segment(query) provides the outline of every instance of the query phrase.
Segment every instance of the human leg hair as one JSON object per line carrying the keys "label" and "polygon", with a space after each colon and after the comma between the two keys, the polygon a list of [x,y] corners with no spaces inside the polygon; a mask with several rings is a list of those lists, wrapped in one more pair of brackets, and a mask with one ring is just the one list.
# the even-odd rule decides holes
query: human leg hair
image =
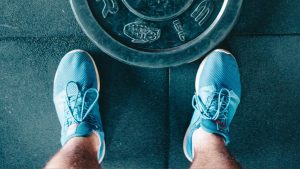
{"label": "human leg hair", "polygon": [[222,137],[218,135],[205,132],[205,131],[200,128],[200,129],[196,130],[193,135],[194,155],[194,159],[192,163],[190,168],[193,169],[240,169],[241,167],[238,163],[230,154],[226,147]]}
{"label": "human leg hair", "polygon": [[75,137],[70,140],[64,145],[62,149],[58,151],[56,155],[49,161],[45,168],[47,169],[58,168],[80,168],[99,169],[100,167],[97,157],[97,153],[99,146],[99,140],[96,135],[97,134],[92,134],[91,136],[87,137]]}

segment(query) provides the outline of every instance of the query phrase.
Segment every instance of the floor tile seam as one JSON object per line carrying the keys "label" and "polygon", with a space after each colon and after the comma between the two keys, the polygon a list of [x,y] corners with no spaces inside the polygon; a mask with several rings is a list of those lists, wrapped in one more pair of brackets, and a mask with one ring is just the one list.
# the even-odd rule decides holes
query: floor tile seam
{"label": "floor tile seam", "polygon": [[279,34],[275,33],[273,34],[255,33],[235,33],[233,32],[229,35],[233,36],[250,37],[285,37],[296,36],[300,36],[300,33],[289,33],[281,34],[277,33]]}
{"label": "floor tile seam", "polygon": [[36,36],[38,37],[30,36],[23,36],[25,37],[20,36],[16,37],[9,36],[7,37],[0,37],[0,41],[9,41],[20,40],[24,41],[33,40],[39,40],[43,41],[44,39],[44,41],[53,40],[70,39],[87,39],[87,36]]}
{"label": "floor tile seam", "polygon": [[168,131],[168,139],[167,137],[168,141],[167,154],[166,168],[169,168],[170,166],[170,152],[171,148],[170,150],[171,142],[171,111],[170,107],[171,103],[170,99],[171,95],[170,97],[171,90],[170,92],[171,88],[170,87],[171,81],[170,83],[171,77],[170,78],[171,74],[171,68],[168,68],[167,70],[168,86],[168,103],[167,110],[168,116],[167,121],[168,119],[167,123]]}

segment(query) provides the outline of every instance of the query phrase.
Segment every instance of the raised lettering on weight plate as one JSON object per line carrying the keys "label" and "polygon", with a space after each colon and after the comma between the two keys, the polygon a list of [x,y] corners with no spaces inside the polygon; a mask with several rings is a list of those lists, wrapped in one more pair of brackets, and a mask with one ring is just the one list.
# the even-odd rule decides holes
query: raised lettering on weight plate
{"label": "raised lettering on weight plate", "polygon": [[173,21],[173,25],[175,29],[176,30],[180,40],[183,41],[185,41],[186,40],[185,35],[182,24],[181,23],[178,19],[177,19]]}
{"label": "raised lettering on weight plate", "polygon": [[198,23],[199,26],[201,26],[205,23],[212,13],[214,8],[214,4],[213,4],[212,0],[205,0],[201,2],[191,14],[190,16],[195,19],[193,20]]}
{"label": "raised lettering on weight plate", "polygon": [[157,28],[149,26],[146,23],[142,22],[133,22],[125,25],[123,29],[123,33],[133,41],[130,42],[135,43],[148,43],[155,41],[159,39],[161,34],[161,30]]}
{"label": "raised lettering on weight plate", "polygon": [[[107,17],[109,13],[114,14],[116,14],[119,10],[118,4],[117,4],[116,0],[103,0],[104,6],[102,12],[103,17],[105,18]],[[96,0],[98,2],[102,0]]]}

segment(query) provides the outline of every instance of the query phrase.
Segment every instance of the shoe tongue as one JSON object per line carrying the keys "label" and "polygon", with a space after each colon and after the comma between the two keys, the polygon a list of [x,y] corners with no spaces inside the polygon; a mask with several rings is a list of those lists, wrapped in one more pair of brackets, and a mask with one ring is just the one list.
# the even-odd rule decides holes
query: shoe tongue
{"label": "shoe tongue", "polygon": [[[197,95],[200,96],[201,99],[204,103],[205,105],[206,103],[210,97],[211,97],[212,93],[216,92],[216,87],[214,86],[206,86],[201,88],[199,89],[201,90],[197,91]],[[202,94],[199,94],[200,93]]]}
{"label": "shoe tongue", "polygon": [[83,137],[87,137],[87,136],[91,135],[93,130],[91,125],[90,124],[85,122],[81,122],[81,123],[77,125],[79,126],[77,126],[74,134],[77,136]]}

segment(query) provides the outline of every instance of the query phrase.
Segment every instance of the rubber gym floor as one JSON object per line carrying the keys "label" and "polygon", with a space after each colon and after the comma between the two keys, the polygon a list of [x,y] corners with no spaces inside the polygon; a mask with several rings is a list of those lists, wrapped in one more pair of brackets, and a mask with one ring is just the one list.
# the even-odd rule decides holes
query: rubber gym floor
{"label": "rubber gym floor", "polygon": [[[105,130],[107,147],[106,154],[103,164],[103,168],[170,168],[179,169],[188,167],[189,163],[184,156],[182,148],[183,137],[193,112],[191,101],[194,91],[194,81],[197,69],[202,59],[195,62],[178,67],[159,69],[150,69],[130,66],[119,62],[102,53],[85,35],[78,25],[67,0],[54,1],[44,0],[1,0],[0,13],[0,124],[1,131],[0,142],[0,168],[6,169],[21,168],[41,168],[61,146],[59,140],[60,128],[52,99],[53,78],[60,59],[70,50],[79,48],[89,51],[95,60],[101,75],[101,94],[100,99],[101,111]],[[221,45],[234,54],[238,61],[240,67],[242,83],[242,94],[241,103],[231,126],[232,141],[229,146],[231,152],[244,168],[261,169],[299,169],[300,145],[300,124],[300,89],[300,0],[244,0],[240,17],[232,32]]]}

